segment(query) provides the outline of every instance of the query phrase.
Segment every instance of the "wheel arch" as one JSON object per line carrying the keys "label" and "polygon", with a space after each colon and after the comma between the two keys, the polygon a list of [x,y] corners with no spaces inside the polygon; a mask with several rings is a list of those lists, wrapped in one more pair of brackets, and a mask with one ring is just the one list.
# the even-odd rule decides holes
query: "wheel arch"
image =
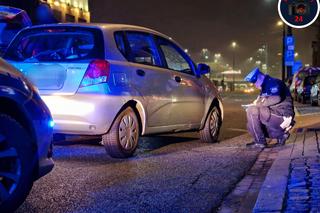
{"label": "wheel arch", "polygon": [[144,135],[145,134],[146,124],[146,115],[145,110],[141,102],[133,99],[134,100],[130,100],[125,103],[118,112],[108,130],[107,133],[109,132],[116,119],[122,111],[129,107],[131,107],[134,111],[138,119],[139,123],[140,135]]}
{"label": "wheel arch", "polygon": [[31,120],[28,117],[25,112],[21,107],[21,104],[20,104],[13,100],[9,98],[5,97],[0,97],[0,113],[3,113],[13,118],[18,122],[25,128],[32,138],[34,142],[35,136],[35,134]]}
{"label": "wheel arch", "polygon": [[217,107],[219,111],[220,115],[220,120],[221,124],[224,118],[224,111],[222,101],[217,98],[214,98],[211,103],[206,112],[204,119],[202,121],[200,130],[202,130],[204,127],[207,119],[209,115],[210,110],[214,107]]}

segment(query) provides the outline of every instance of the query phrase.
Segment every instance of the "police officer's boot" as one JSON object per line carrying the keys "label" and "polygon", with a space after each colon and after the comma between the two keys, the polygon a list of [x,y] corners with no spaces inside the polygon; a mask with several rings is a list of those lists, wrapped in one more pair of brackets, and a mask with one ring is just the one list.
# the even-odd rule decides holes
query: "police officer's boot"
{"label": "police officer's boot", "polygon": [[262,148],[262,149],[266,147],[266,145],[262,143],[257,143],[254,141],[245,145],[247,146],[245,147],[250,148]]}
{"label": "police officer's boot", "polygon": [[282,137],[277,139],[277,143],[276,146],[284,146],[287,140],[290,136],[290,134],[289,133],[285,133]]}

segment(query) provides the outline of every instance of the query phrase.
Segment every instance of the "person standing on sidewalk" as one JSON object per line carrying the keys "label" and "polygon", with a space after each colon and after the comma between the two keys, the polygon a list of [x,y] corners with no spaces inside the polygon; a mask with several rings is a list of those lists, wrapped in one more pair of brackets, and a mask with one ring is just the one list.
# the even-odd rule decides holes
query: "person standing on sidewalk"
{"label": "person standing on sidewalk", "polygon": [[289,136],[289,130],[294,126],[294,113],[293,100],[289,90],[285,83],[278,79],[266,75],[259,70],[259,68],[254,68],[245,78],[245,80],[255,85],[261,92],[257,99],[251,105],[246,105],[247,119],[247,127],[250,134],[255,140],[251,143],[247,144],[247,147],[265,148],[267,144],[266,138],[277,139],[278,145],[284,145]]}

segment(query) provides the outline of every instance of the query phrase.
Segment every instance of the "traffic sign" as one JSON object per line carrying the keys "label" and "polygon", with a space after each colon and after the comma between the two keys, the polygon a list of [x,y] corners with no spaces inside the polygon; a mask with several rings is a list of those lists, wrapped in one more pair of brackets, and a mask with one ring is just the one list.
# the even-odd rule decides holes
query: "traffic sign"
{"label": "traffic sign", "polygon": [[286,36],[285,39],[285,65],[288,66],[292,66],[294,65],[295,53],[295,38],[292,36]]}

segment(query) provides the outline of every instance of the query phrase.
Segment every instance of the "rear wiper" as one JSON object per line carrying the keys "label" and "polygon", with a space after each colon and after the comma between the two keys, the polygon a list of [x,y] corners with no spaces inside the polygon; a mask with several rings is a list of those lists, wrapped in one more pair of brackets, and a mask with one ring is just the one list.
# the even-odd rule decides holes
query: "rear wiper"
{"label": "rear wiper", "polygon": [[52,50],[47,50],[43,52],[37,53],[39,54],[34,55],[29,58],[28,58],[23,62],[39,62],[39,60],[37,58],[42,55],[50,54],[51,52],[51,54],[56,53],[66,48],[58,48],[60,49]]}

